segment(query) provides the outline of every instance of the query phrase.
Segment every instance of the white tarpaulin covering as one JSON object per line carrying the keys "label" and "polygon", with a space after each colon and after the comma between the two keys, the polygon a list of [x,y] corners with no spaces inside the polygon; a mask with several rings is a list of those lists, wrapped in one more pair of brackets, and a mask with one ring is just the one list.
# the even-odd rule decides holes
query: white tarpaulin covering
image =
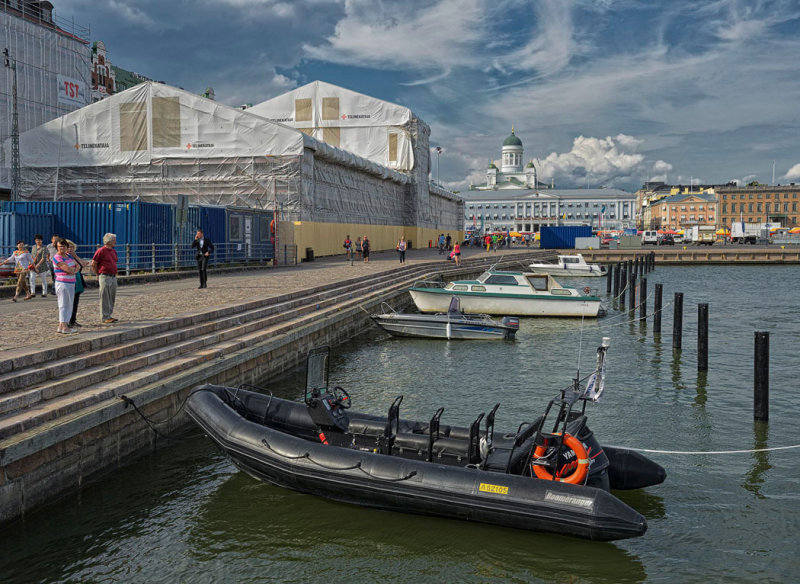
{"label": "white tarpaulin covering", "polygon": [[407,108],[320,81],[316,81],[254,106],[246,111],[297,129],[321,141],[390,168],[409,171],[414,167],[413,146],[410,131],[413,113]]}
{"label": "white tarpaulin covering", "polygon": [[192,93],[158,83],[147,82],[65,115],[20,135],[21,164],[25,167],[53,167],[114,166],[150,163],[155,160],[181,158],[194,159],[250,157],[255,156],[300,156],[303,151],[303,137],[299,132],[267,121],[244,111],[226,106]]}

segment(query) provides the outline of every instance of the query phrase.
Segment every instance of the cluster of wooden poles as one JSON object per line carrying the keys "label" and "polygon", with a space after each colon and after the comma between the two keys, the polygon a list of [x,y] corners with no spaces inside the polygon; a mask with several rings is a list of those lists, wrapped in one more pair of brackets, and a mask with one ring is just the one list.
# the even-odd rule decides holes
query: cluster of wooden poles
{"label": "cluster of wooden poles", "polygon": [[[644,275],[655,269],[655,252],[639,255],[634,258],[608,266],[606,292],[619,301],[620,310],[625,310],[627,295],[629,298],[629,312],[635,316],[637,305],[639,309],[639,320],[644,321],[648,318],[647,309],[647,279]],[[767,421],[769,405],[769,332],[756,331],[754,347],[754,419]],[[697,366],[698,371],[708,371],[708,303],[699,303],[698,310]],[[672,348],[678,350],[682,349],[683,323],[683,293],[677,291],[674,296],[673,314]],[[653,320],[653,334],[661,334],[663,284],[655,284]]]}

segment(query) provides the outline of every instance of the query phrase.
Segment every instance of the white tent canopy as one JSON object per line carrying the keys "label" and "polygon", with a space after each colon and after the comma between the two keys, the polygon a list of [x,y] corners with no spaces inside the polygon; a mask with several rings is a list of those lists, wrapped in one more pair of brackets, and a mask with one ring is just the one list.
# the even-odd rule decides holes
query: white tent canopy
{"label": "white tent canopy", "polygon": [[25,167],[63,167],[145,165],[160,159],[199,159],[302,155],[304,142],[302,134],[296,130],[271,122],[252,114],[164,84],[147,82],[58,118],[22,134],[20,138],[21,165]]}
{"label": "white tent canopy", "polygon": [[410,109],[320,81],[315,81],[304,86],[254,106],[246,111],[297,129],[327,144],[347,151],[393,169],[409,171],[415,166],[410,126],[414,116]]}

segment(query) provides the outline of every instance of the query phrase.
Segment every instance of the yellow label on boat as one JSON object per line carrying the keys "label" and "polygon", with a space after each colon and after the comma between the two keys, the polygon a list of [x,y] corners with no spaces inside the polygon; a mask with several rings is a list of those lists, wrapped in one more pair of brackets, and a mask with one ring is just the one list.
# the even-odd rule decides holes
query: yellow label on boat
{"label": "yellow label on boat", "polygon": [[495,485],[483,483],[480,483],[479,487],[479,491],[500,494],[504,494],[502,495],[508,494],[508,487],[506,486]]}

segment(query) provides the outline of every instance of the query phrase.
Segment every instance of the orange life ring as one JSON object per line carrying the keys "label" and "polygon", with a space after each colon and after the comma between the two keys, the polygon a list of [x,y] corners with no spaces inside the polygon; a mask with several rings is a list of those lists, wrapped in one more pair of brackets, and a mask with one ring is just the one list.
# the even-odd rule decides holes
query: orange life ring
{"label": "orange life ring", "polygon": [[[558,470],[554,477],[543,465],[531,465],[536,476],[541,479],[558,481],[573,484],[582,484],[587,476],[590,462],[587,452],[580,440],[567,433],[564,436],[563,443],[574,452],[575,460],[565,465]],[[534,452],[534,457],[539,458],[545,454],[547,449],[547,443],[544,445],[537,446]],[[575,468],[567,477],[562,476],[564,472]]]}

